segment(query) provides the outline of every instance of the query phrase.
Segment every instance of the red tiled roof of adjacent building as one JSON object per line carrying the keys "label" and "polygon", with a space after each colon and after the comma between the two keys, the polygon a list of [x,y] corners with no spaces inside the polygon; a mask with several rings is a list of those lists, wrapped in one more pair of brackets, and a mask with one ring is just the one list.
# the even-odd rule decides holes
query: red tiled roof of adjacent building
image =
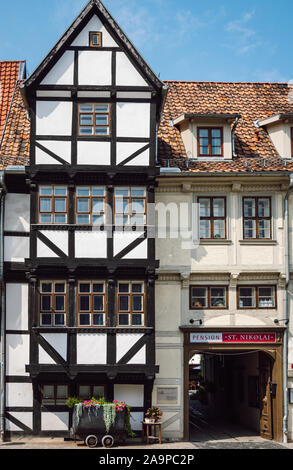
{"label": "red tiled roof of adjacent building", "polygon": [[[194,82],[165,81],[169,89],[159,130],[159,161],[162,166],[179,166],[182,171],[207,172],[287,171],[293,171],[293,163],[284,161],[277,151],[265,130],[255,126],[254,121],[280,113],[293,113],[293,88],[286,84],[276,83]],[[196,161],[188,159],[180,132],[177,127],[172,125],[172,121],[185,113],[197,113],[206,115],[221,114],[240,114],[241,116],[235,130],[235,152],[237,156],[231,160],[213,161]]]}
{"label": "red tiled roof of adjacent building", "polygon": [[0,139],[1,139],[7,118],[16,84],[16,83],[19,78],[21,64],[26,63],[23,61],[0,61]]}

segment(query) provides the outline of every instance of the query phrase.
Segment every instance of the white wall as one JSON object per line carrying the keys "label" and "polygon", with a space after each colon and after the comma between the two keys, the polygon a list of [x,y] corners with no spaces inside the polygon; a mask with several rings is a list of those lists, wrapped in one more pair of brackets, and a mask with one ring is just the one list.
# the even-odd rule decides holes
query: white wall
{"label": "white wall", "polygon": [[29,251],[30,241],[29,237],[4,236],[4,262],[24,262],[25,258],[29,258]]}
{"label": "white wall", "polygon": [[77,364],[106,364],[107,354],[107,334],[93,334],[77,334]]}
{"label": "white wall", "polygon": [[28,330],[28,284],[6,283],[6,330]]}
{"label": "white wall", "polygon": [[22,194],[8,193],[5,198],[5,208],[4,229],[7,231],[20,231],[29,232],[30,228],[30,194]]}
{"label": "white wall", "polygon": [[41,83],[41,85],[73,85],[74,65],[74,51],[65,51],[61,57],[45,77]]}
{"label": "white wall", "polygon": [[117,137],[133,137],[150,138],[150,103],[135,103],[117,102]]}
{"label": "white wall", "polygon": [[70,136],[72,132],[72,102],[52,101],[36,101],[36,135],[54,135]]}

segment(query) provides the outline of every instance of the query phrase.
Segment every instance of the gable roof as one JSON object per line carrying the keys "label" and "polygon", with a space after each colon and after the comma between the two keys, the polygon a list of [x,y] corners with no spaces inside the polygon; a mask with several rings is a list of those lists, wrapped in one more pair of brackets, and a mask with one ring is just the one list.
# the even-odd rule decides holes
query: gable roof
{"label": "gable roof", "polygon": [[[168,93],[164,109],[162,121],[159,128],[159,163],[163,166],[172,166],[181,168],[182,170],[203,173],[267,171],[293,171],[293,163],[283,161],[264,128],[256,128],[255,121],[267,118],[276,114],[288,114],[293,113],[293,89],[284,83],[245,83],[166,81],[165,83],[168,87]],[[227,115],[232,114],[240,114],[241,116],[235,128],[235,151],[236,155],[232,160],[212,161],[196,161],[188,159],[180,132],[171,122],[184,114],[194,114],[194,113],[211,116],[217,114]]]}
{"label": "gable roof", "polygon": [[18,79],[24,78],[25,68],[25,61],[0,61],[0,144],[2,139],[2,138],[12,100],[16,85]]}
{"label": "gable roof", "polygon": [[0,170],[10,165],[16,166],[19,165],[29,165],[30,137],[30,123],[20,91],[20,86],[23,81],[18,81],[16,86],[8,116],[0,150]]}
{"label": "gable roof", "polygon": [[139,66],[141,71],[156,88],[160,89],[164,87],[164,83],[160,80],[145,61],[105,7],[100,0],[90,0],[89,2],[60,39],[41,63],[31,75],[24,83],[23,86],[28,88],[35,82],[40,80],[40,79],[45,73],[56,61],[61,55],[66,46],[72,42],[80,31],[86,24],[94,14],[98,15],[102,21],[111,31],[117,40],[117,42],[122,44],[129,55],[136,61]]}

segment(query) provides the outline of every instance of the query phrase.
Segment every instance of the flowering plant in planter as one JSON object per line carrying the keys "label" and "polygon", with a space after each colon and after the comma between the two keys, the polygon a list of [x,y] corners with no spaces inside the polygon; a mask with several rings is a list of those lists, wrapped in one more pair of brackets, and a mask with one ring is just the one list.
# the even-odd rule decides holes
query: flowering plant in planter
{"label": "flowering plant in planter", "polygon": [[148,420],[154,421],[158,421],[162,416],[163,414],[161,410],[157,407],[150,407],[145,414],[145,418]]}

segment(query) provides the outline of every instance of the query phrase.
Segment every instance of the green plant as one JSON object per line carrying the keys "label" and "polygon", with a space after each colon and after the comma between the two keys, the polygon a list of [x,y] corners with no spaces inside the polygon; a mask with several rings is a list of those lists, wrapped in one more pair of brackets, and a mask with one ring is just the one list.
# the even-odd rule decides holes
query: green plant
{"label": "green plant", "polygon": [[70,397],[66,400],[66,404],[68,408],[73,408],[74,406],[75,405],[80,403],[81,401],[81,400],[75,397]]}
{"label": "green plant", "polygon": [[111,426],[115,423],[116,413],[116,408],[114,404],[108,403],[106,403],[102,405],[104,409],[104,411],[103,415],[107,433],[109,432]]}
{"label": "green plant", "polygon": [[145,415],[146,418],[158,420],[162,415],[163,414],[161,410],[157,407],[152,407],[148,409]]}
{"label": "green plant", "polygon": [[126,413],[125,431],[126,431],[129,437],[135,438],[136,436],[136,435],[132,430],[130,421],[131,415],[131,407],[128,405],[126,405],[127,412]]}

